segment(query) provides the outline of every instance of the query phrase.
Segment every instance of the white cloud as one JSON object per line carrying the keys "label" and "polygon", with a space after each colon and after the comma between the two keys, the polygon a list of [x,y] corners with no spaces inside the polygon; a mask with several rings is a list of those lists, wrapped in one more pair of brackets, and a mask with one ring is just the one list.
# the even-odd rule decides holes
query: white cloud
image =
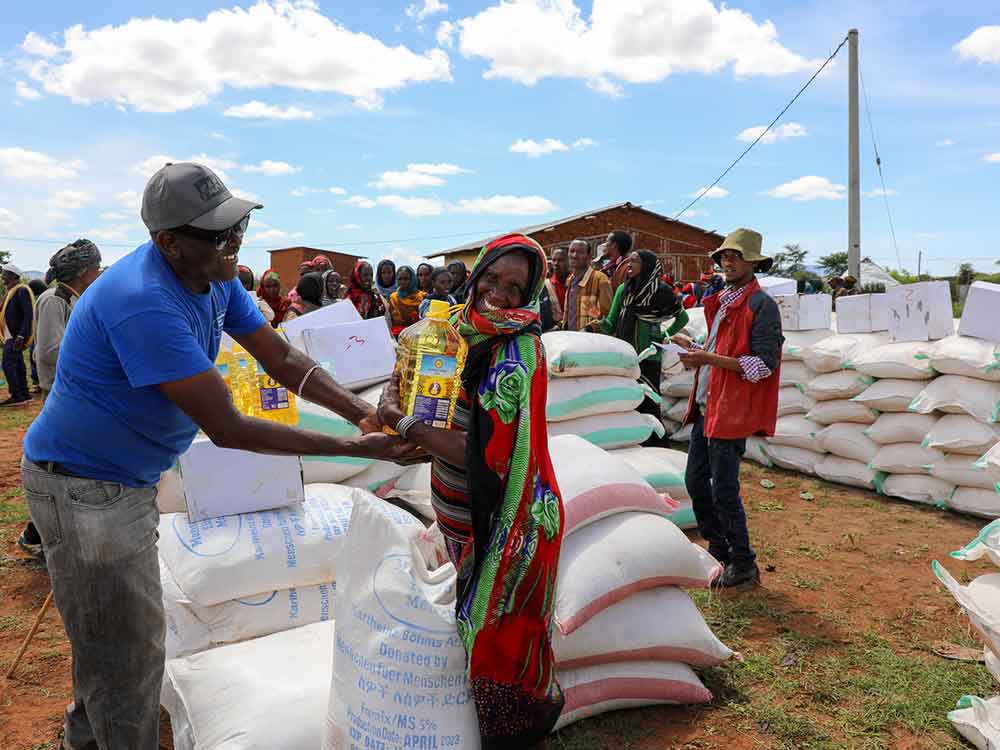
{"label": "white cloud", "polygon": [[376,198],[377,205],[385,206],[411,217],[438,215],[444,212],[446,206],[440,200],[430,198],[408,197],[393,195],[383,195]]}
{"label": "white cloud", "polygon": [[1000,25],[980,26],[953,47],[961,59],[966,60],[972,59],[980,63],[1000,63]]}
{"label": "white cloud", "polygon": [[344,224],[339,227],[340,230],[348,231],[355,230],[359,230],[362,228],[361,225],[355,224]]}
{"label": "white cloud", "polygon": [[89,204],[92,200],[92,196],[88,193],[83,191],[67,190],[60,190],[53,194],[49,202],[53,206],[57,209],[65,211],[72,211],[77,210]]}
{"label": "white cloud", "polygon": [[286,232],[276,228],[270,228],[249,236],[247,241],[250,243],[259,242],[271,242],[288,239],[291,236]]}
{"label": "white cloud", "polygon": [[29,54],[45,58],[49,58],[58,54],[60,48],[53,44],[34,32],[29,32],[23,41],[21,46],[24,51]]}
{"label": "white cloud", "polygon": [[236,187],[229,186],[229,189],[231,194],[241,199],[258,203],[263,203],[260,196],[255,193]]}
{"label": "white cloud", "polygon": [[228,137],[222,133],[217,131],[213,131],[208,135],[214,140],[229,141]]}
{"label": "white cloud", "polygon": [[538,142],[532,139],[518,139],[509,147],[509,151],[513,153],[520,153],[524,154],[530,158],[535,158],[552,153],[569,151],[569,147],[565,143],[560,140],[551,138],[545,138],[542,142]]}
{"label": "white cloud", "polygon": [[7,231],[11,230],[15,224],[19,221],[21,217],[9,209],[4,208],[0,208],[0,230]]}
{"label": "white cloud", "polygon": [[440,175],[453,175],[471,172],[455,164],[447,163],[409,163],[404,171],[387,171],[380,174],[377,180],[368,184],[380,190],[407,190],[422,187],[437,187],[445,184],[445,180]]}
{"label": "white cloud", "polygon": [[15,85],[15,93],[18,98],[29,101],[36,101],[44,97],[43,95],[35,89],[30,87],[23,81],[18,80]]}
{"label": "white cloud", "polygon": [[48,93],[66,96],[78,103],[108,102],[150,112],[176,112],[204,105],[229,88],[239,90],[282,87],[311,92],[335,92],[351,98],[357,106],[370,109],[381,107],[383,94],[416,83],[451,80],[450,61],[444,50],[435,49],[419,54],[402,45],[390,46],[368,34],[352,31],[322,14],[314,1],[260,0],[251,6],[214,10],[201,19],[133,18],[118,26],[108,25],[90,30],[79,24],[63,31],[63,45],[57,49],[29,33],[21,47],[31,54],[42,56],[30,63],[29,73]]}
{"label": "white cloud", "polygon": [[140,194],[133,190],[120,191],[114,195],[115,200],[125,209],[129,211],[138,210],[141,208],[141,198]]}
{"label": "white cloud", "polygon": [[335,195],[346,195],[347,193],[346,189],[337,186],[326,188],[314,188],[306,186],[301,186],[291,190],[291,195],[294,197],[304,197],[311,194],[329,193]]}
{"label": "white cloud", "polygon": [[127,242],[130,236],[134,237],[139,233],[136,227],[130,224],[121,224],[87,229],[85,235],[89,238],[109,242]]}
{"label": "white cloud", "polygon": [[354,195],[342,201],[346,204],[365,209],[373,208],[376,206],[376,202],[369,198],[361,195]]}
{"label": "white cloud", "polygon": [[46,218],[54,221],[63,222],[72,220],[73,216],[69,212],[60,210],[48,210],[45,214]]}
{"label": "white cloud", "polygon": [[295,174],[301,171],[302,167],[289,164],[289,163],[281,161],[263,160],[260,164],[254,165],[243,165],[242,170],[248,173],[257,173],[269,176],[278,176]]}
{"label": "white cloud", "polygon": [[[772,144],[779,140],[785,140],[789,138],[806,136],[808,134],[805,126],[797,122],[791,122],[779,125],[766,132],[761,139],[760,143],[767,144]],[[756,126],[743,130],[737,137],[737,139],[744,142],[752,142],[758,138],[766,130],[766,126]]]}
{"label": "white cloud", "polygon": [[121,222],[126,220],[127,218],[124,214],[115,212],[106,212],[100,214],[99,217],[102,221],[115,222]]}
{"label": "white cloud", "polygon": [[443,21],[438,27],[435,34],[436,40],[439,46],[451,49],[453,45],[454,34],[457,30],[457,26],[453,23],[449,21]]}
{"label": "white cloud", "polygon": [[950,138],[947,138],[937,141],[935,145],[939,147],[949,147],[955,144],[954,140]]}
{"label": "white cloud", "polygon": [[381,173],[378,179],[369,183],[369,185],[379,190],[407,190],[422,187],[431,187],[445,185],[445,180],[438,176],[409,171],[388,171]]}
{"label": "white cloud", "polygon": [[701,187],[692,193],[690,197],[697,197],[701,196],[705,198],[716,199],[724,198],[730,195],[730,191],[717,185],[707,189],[707,193],[705,187]]}
{"label": "white cloud", "polygon": [[203,153],[190,156],[185,159],[178,158],[168,155],[154,155],[133,166],[133,172],[147,179],[168,163],[193,162],[206,166],[214,172],[224,182],[228,182],[230,178],[227,170],[239,168],[237,163],[228,159],[214,157]]}
{"label": "white cloud", "polygon": [[328,192],[335,195],[346,195],[347,191],[345,188],[337,186],[332,187],[328,188]]}
{"label": "white cloud", "polygon": [[997,152],[984,155],[983,160],[989,163],[1000,163],[1000,152]]}
{"label": "white cloud", "polygon": [[222,114],[227,117],[246,119],[308,120],[316,119],[314,112],[291,106],[284,109],[257,100],[253,100],[245,104],[227,108]]}
{"label": "white cloud", "polygon": [[471,173],[472,171],[451,163],[411,163],[407,165],[407,171],[435,175],[451,175]]}
{"label": "white cloud", "polygon": [[707,0],[595,0],[588,19],[573,0],[515,0],[490,6],[476,15],[459,20],[459,49],[465,57],[482,57],[489,63],[484,77],[509,79],[530,86],[550,76],[586,80],[591,87],[605,94],[622,95],[620,83],[646,84],[660,82],[673,73],[695,72],[709,75],[730,67],[736,76],[781,75],[815,68],[820,62],[804,58],[779,44],[776,26],[770,21],[757,22],[746,12]]}
{"label": "white cloud", "polygon": [[419,23],[432,15],[448,11],[449,6],[439,0],[423,0],[422,6],[415,3],[406,7],[405,11],[405,15]]}
{"label": "white cloud", "polygon": [[28,180],[63,180],[76,178],[79,172],[86,168],[83,162],[78,159],[66,161],[60,160],[43,153],[17,147],[0,148],[0,175],[9,179]]}
{"label": "white cloud", "polygon": [[457,213],[497,214],[529,215],[540,214],[546,214],[556,210],[557,206],[547,199],[536,195],[524,196],[502,195],[459,200],[457,204],[450,205],[450,211]]}
{"label": "white cloud", "polygon": [[796,201],[809,201],[819,199],[839,200],[844,198],[846,189],[844,185],[833,183],[825,177],[811,175],[801,177],[773,188],[764,194],[779,198],[790,198]]}
{"label": "white cloud", "polygon": [[687,209],[681,214],[682,218],[690,219],[709,215],[709,212],[705,210],[695,209]]}
{"label": "white cloud", "polygon": [[884,190],[881,188],[876,188],[866,193],[867,197],[882,197],[886,196],[889,197],[897,195],[897,190],[890,188]]}
{"label": "white cloud", "polygon": [[597,93],[612,99],[622,99],[625,95],[625,91],[623,86],[610,80],[604,76],[599,76],[596,78],[586,81],[586,86]]}
{"label": "white cloud", "polygon": [[572,144],[571,148],[579,150],[591,147],[595,147],[598,145],[597,141],[588,137],[577,138]]}

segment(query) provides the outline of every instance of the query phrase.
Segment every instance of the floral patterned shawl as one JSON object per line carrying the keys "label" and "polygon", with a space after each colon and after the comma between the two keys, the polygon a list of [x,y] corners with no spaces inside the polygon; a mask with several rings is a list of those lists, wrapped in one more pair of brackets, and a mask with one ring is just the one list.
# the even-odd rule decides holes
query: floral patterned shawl
{"label": "floral patterned shawl", "polygon": [[[469,677],[478,714],[483,750],[525,748],[547,736],[558,718],[565,700],[555,677],[551,636],[557,569],[563,530],[562,505],[548,450],[545,411],[547,392],[547,367],[540,337],[538,300],[544,281],[546,258],[540,246],[531,239],[517,234],[500,237],[483,248],[467,284],[469,299],[457,318],[458,331],[468,340],[470,350],[463,376],[463,388],[472,405],[467,446],[469,493],[473,535],[460,560],[457,612],[458,628],[468,654]],[[499,310],[487,315],[477,312],[475,289],[480,275],[498,258],[510,252],[523,252],[531,259],[530,302],[522,308]]]}

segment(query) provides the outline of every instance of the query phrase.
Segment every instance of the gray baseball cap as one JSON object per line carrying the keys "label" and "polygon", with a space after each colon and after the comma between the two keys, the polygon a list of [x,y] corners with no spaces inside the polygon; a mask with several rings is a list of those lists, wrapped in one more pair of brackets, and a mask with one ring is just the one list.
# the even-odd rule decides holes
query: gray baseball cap
{"label": "gray baseball cap", "polygon": [[151,177],[145,188],[142,200],[141,217],[148,230],[152,232],[186,225],[210,231],[222,231],[240,222],[251,210],[264,208],[261,204],[234,197],[215,173],[203,165],[192,163],[168,163]]}

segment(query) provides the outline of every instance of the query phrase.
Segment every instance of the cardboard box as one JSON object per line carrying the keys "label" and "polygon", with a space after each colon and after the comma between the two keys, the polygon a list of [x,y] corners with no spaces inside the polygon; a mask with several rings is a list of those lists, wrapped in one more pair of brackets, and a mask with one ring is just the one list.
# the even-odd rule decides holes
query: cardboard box
{"label": "cardboard box", "polygon": [[350,322],[358,322],[362,320],[353,303],[349,300],[342,300],[304,315],[292,319],[280,325],[289,341],[299,338],[307,330],[313,330]]}
{"label": "cardboard box", "polygon": [[949,282],[945,281],[929,281],[891,287],[887,291],[889,313],[888,330],[892,341],[897,342],[938,340],[954,334],[953,314]]}
{"label": "cardboard box", "polygon": [[193,522],[213,518],[280,507],[304,500],[304,486],[300,459],[296,456],[277,456],[220,448],[206,437],[200,435],[179,459],[179,467],[189,519]]}
{"label": "cardboard box", "polygon": [[812,295],[781,295],[774,298],[777,303],[781,314],[782,328],[787,331],[802,331],[822,329],[829,329],[831,325],[832,305],[831,295],[821,294]]}
{"label": "cardboard box", "polygon": [[968,292],[958,331],[959,335],[974,337],[993,342],[1000,342],[1000,284],[976,281],[971,286]]}
{"label": "cardboard box", "polygon": [[836,300],[837,330],[839,334],[858,333],[867,333],[888,330],[888,301],[887,294],[866,294],[841,297]]}
{"label": "cardboard box", "polygon": [[762,289],[772,297],[796,295],[798,290],[796,280],[786,278],[770,276],[758,276],[757,280]]}
{"label": "cardboard box", "polygon": [[302,333],[303,350],[326,370],[342,385],[350,387],[356,384],[378,382],[388,379],[394,369],[396,360],[395,346],[384,317],[349,323],[343,323],[313,330],[307,330]]}

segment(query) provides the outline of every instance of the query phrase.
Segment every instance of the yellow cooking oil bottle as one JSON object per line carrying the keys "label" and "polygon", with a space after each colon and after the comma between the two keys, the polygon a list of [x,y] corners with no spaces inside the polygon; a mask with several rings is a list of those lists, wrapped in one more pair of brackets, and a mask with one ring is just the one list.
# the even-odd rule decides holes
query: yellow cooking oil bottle
{"label": "yellow cooking oil bottle", "polygon": [[398,337],[397,368],[400,374],[400,398],[404,412],[433,427],[450,428],[461,383],[461,376],[468,352],[468,344],[449,322],[450,308],[446,301],[432,300],[425,318],[403,330]]}
{"label": "yellow cooking oil bottle", "polygon": [[298,424],[298,414],[294,395],[267,374],[244,348],[234,342],[231,350],[221,348],[216,361],[216,366],[230,390],[234,404],[241,413],[251,416],[294,426]]}

